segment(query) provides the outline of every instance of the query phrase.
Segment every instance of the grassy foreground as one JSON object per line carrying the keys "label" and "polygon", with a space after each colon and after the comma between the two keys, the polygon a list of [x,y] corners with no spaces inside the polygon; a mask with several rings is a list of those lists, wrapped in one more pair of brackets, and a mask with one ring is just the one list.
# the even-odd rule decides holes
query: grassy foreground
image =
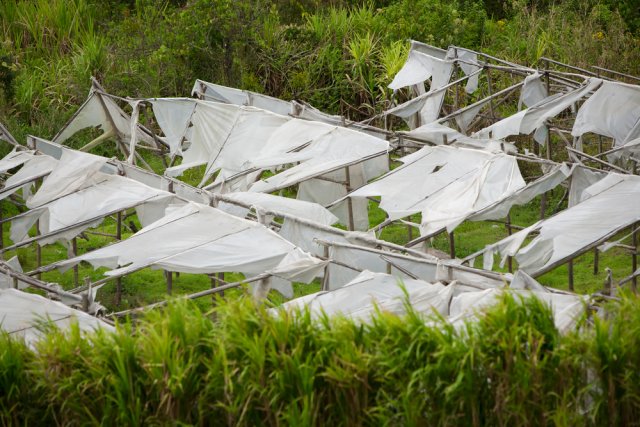
{"label": "grassy foreground", "polygon": [[508,296],[478,322],[457,331],[437,317],[426,324],[421,316],[412,312],[403,318],[381,313],[368,325],[359,325],[344,319],[311,321],[307,313],[270,317],[264,307],[255,307],[248,299],[223,302],[205,316],[196,307],[177,302],[165,310],[151,312],[133,329],[130,323],[119,326],[116,333],[100,333],[84,338],[75,329],[66,335],[52,330],[33,352],[21,342],[0,334],[0,425],[96,425],[183,425],[605,425],[632,425],[640,420],[640,301],[634,296],[626,295],[608,307],[608,315],[583,322],[582,332],[561,336],[554,326],[550,310],[536,299],[523,303]]}

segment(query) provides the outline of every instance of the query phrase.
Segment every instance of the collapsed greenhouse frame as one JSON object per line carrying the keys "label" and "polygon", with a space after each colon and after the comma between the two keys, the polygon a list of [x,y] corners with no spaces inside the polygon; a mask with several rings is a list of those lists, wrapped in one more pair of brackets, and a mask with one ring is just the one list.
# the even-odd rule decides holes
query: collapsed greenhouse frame
{"label": "collapsed greenhouse frame", "polygon": [[[284,113],[289,109],[288,117],[319,120],[335,127],[351,128],[387,140],[391,147],[382,154],[426,150],[426,156],[441,151],[475,150],[490,158],[503,157],[544,165],[552,169],[526,184],[511,189],[478,209],[468,211],[463,219],[483,218],[482,213],[493,209],[504,213],[503,205],[507,205],[505,225],[510,236],[516,226],[510,223],[508,212],[513,205],[529,201],[542,194],[541,219],[543,224],[546,207],[545,193],[570,178],[577,169],[583,174],[602,175],[605,170],[614,171],[599,179],[587,178],[582,191],[606,177],[631,174],[626,168],[600,158],[606,155],[626,159],[633,175],[637,167],[634,132],[640,127],[640,112],[631,111],[631,129],[622,142],[629,143],[616,146],[617,123],[603,123],[600,128],[583,125],[583,133],[599,131],[597,156],[589,155],[581,150],[581,134],[573,136],[572,142],[563,135],[572,134],[571,130],[550,124],[550,120],[587,96],[594,96],[604,86],[616,89],[620,86],[633,92],[640,89],[636,86],[616,82],[599,76],[603,72],[633,80],[637,78],[596,67],[594,73],[544,58],[546,69],[537,70],[508,62],[477,52],[454,46],[446,51],[413,41],[409,61],[416,58],[419,69],[416,73],[416,64],[409,64],[409,79],[393,88],[410,87],[419,95],[361,124],[336,116],[329,115],[303,103],[282,101],[262,95],[196,81],[193,94],[207,102],[208,98],[220,103],[267,107],[276,112]],[[179,136],[179,149],[167,142],[168,132],[162,138],[138,123],[139,108],[146,103],[152,104],[156,99],[128,99],[109,94],[94,80],[91,95],[70,121],[53,139],[54,143],[35,137],[29,137],[28,146],[36,151],[60,158],[63,149],[54,142],[61,142],[80,128],[73,124],[93,98],[98,101],[104,115],[100,119],[104,133],[81,149],[87,151],[113,135],[127,161],[109,160],[110,172],[125,175],[130,171],[133,179],[148,184],[153,180],[156,190],[166,191],[184,202],[193,201],[217,207],[220,202],[255,210],[257,218],[264,226],[283,227],[271,217],[278,217],[323,233],[339,236],[341,241],[318,239],[314,242],[317,259],[324,259],[323,290],[331,290],[329,265],[358,271],[359,269],[332,257],[337,247],[373,253],[383,247],[388,254],[376,254],[383,262],[386,272],[416,280],[418,276],[391,259],[399,257],[405,262],[418,262],[447,270],[434,278],[449,281],[474,276],[478,279],[493,282],[493,286],[511,280],[511,276],[462,265],[455,260],[454,232],[455,224],[438,228],[415,239],[411,238],[411,229],[423,225],[397,218],[390,219],[375,227],[375,231],[398,222],[407,226],[410,241],[404,247],[323,224],[318,224],[275,209],[266,209],[257,204],[246,203],[209,190],[224,190],[224,181],[195,188],[176,179],[145,172],[133,165],[136,159],[145,167],[152,169],[137,152],[137,147],[160,153],[165,167],[171,167],[186,138],[188,124]],[[382,155],[378,152],[340,164],[332,169],[321,169],[299,181],[268,187],[269,192],[277,191],[335,171],[344,170],[344,179],[325,178],[329,183],[344,186],[345,196],[326,205],[331,208],[339,200],[346,201],[348,214],[346,224],[350,230],[354,230],[353,196],[361,189],[395,175],[402,166],[373,181],[368,176],[358,188],[353,188],[350,179],[350,167]],[[573,289],[572,262],[576,257],[600,245],[623,229],[631,227],[632,245],[620,245],[631,251],[632,274],[620,281],[620,285],[630,282],[635,290],[637,274],[637,237],[640,208],[635,210],[631,197],[631,216],[626,222],[617,224],[548,267],[544,272],[565,263],[569,264],[569,288]],[[451,261],[438,260],[411,248],[444,231],[449,234]],[[518,99],[528,107],[518,113],[520,117],[500,120],[494,112],[515,94],[520,87],[527,89],[531,99]],[[56,266],[39,266],[36,270],[23,274],[5,269],[14,282],[29,282],[64,297],[67,293],[32,278]],[[60,231],[38,236],[2,249],[3,254],[13,248],[46,239],[112,215],[121,216],[119,210],[83,220]],[[478,77],[484,73],[487,81],[487,92],[484,98],[463,107],[458,106],[462,84],[466,82],[465,91],[477,91]],[[533,134],[534,153],[517,154],[503,138],[510,135]],[[368,125],[373,119],[384,117],[385,126],[389,115],[401,116],[414,129],[407,131],[392,131]],[[122,277],[117,275],[82,286],[78,286],[70,292],[85,310],[92,301],[85,292],[110,280]],[[500,90],[492,90],[492,70],[526,79]],[[569,162],[553,161],[550,131],[556,133],[566,145]],[[223,286],[196,294],[202,296],[248,282],[226,283],[219,275],[211,274],[212,282]],[[2,194],[45,178],[45,174],[39,174],[30,181],[23,181],[2,189]],[[450,112],[445,113],[444,99],[452,91],[455,99]],[[114,102],[123,100],[133,106],[131,117]],[[473,138],[466,135],[487,120],[496,122],[479,129]],[[14,145],[20,146],[3,127],[1,137]],[[603,136],[614,140],[612,149],[603,151]],[[261,274],[247,280],[261,281],[268,290],[267,275]],[[550,64],[569,68],[573,72],[551,71]],[[446,188],[461,178],[457,176],[441,189],[446,200]],[[458,131],[442,124],[455,119]],[[593,161],[602,169],[591,168],[582,162]],[[511,271],[511,258],[517,253],[510,251],[506,257]],[[634,177],[623,178],[635,190]],[[429,92],[424,89],[424,81],[431,78]],[[634,94],[629,100],[634,106],[640,104]],[[478,253],[461,260],[468,264]],[[170,272],[166,277],[169,291],[172,277]],[[365,201],[381,202],[365,194]],[[0,218],[2,224],[16,218]],[[436,164],[433,173],[443,169]],[[538,270],[531,273],[534,277],[542,273]],[[164,154],[171,155],[168,163]],[[494,140],[496,134],[505,136]],[[242,175],[254,172],[243,170]],[[554,93],[552,89],[566,89]],[[489,114],[481,114],[482,110],[488,110]],[[143,269],[155,263],[146,263]],[[231,174],[230,181],[238,177]],[[499,222],[496,217],[489,220]]]}

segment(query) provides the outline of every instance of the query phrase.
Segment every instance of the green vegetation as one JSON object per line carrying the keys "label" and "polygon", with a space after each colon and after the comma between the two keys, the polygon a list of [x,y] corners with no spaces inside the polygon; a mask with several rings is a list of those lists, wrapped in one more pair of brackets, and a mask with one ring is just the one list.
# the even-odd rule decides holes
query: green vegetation
{"label": "green vegetation", "polygon": [[186,424],[259,425],[634,425],[640,413],[640,379],[637,364],[640,357],[640,302],[636,296],[624,295],[621,301],[608,305],[609,316],[592,318],[593,327],[581,333],[561,335],[554,326],[550,309],[535,299],[522,302],[508,295],[477,322],[457,330],[436,316],[426,323],[421,315],[412,312],[403,318],[379,312],[370,324],[361,325],[345,319],[312,321],[308,313],[269,315],[263,306],[254,306],[249,299],[224,302],[205,315],[194,306],[180,303],[147,314],[134,330],[129,323],[119,325],[116,333],[99,332],[84,338],[76,328],[66,334],[52,330],[33,350],[6,335],[0,335],[0,422],[4,425],[47,424],[70,425],[102,424],[111,425]]}
{"label": "green vegetation", "polygon": [[[278,97],[303,99],[328,112],[341,113],[357,121],[373,116],[387,107],[392,93],[386,87],[405,60],[409,37],[443,47],[453,43],[536,67],[542,55],[580,66],[598,65],[634,74],[640,73],[639,14],[633,0],[568,0],[555,2],[544,0],[369,0],[261,0],[257,1],[235,0],[8,0],[0,3],[0,118],[20,141],[29,133],[47,138],[53,136],[84,99],[89,88],[89,77],[94,74],[110,92],[124,96],[187,96],[196,78],[262,92]],[[161,271],[145,271],[123,279],[124,299],[120,306],[112,305],[115,285],[107,284],[99,293],[109,309],[128,308],[164,298],[165,286]],[[592,254],[581,256],[575,263],[576,291],[590,293],[602,287],[605,266],[612,268],[616,280],[629,274],[629,256],[617,248],[600,256],[600,273],[592,275]],[[456,230],[456,255],[463,257],[482,249],[485,245],[506,236],[506,229],[497,223],[465,223]],[[174,280],[174,293],[190,292],[211,286],[207,278],[195,275],[182,275]],[[511,211],[514,224],[527,227],[538,219],[539,199]],[[542,276],[542,283],[566,289],[567,277],[566,266]],[[408,237],[406,226],[396,225],[383,230],[382,239],[404,244]],[[67,249],[59,244],[43,248],[43,262],[48,263],[65,257]],[[43,274],[43,279],[60,283],[66,288],[74,287],[72,272]],[[110,239],[87,234],[87,239],[79,239],[80,252],[103,245]],[[476,95],[458,94],[455,102],[462,106],[485,94],[487,83],[483,75]],[[27,270],[35,268],[33,246],[16,252]],[[448,236],[439,236],[428,244],[448,253]],[[101,278],[101,272],[82,265],[78,277]],[[494,73],[494,90],[512,84],[510,78]],[[379,224],[384,218],[384,213],[371,204],[371,225]],[[104,144],[93,152],[111,157],[115,153],[114,145]],[[87,130],[71,144],[76,148],[96,135]],[[560,188],[551,193],[549,206],[556,206],[564,191]],[[114,233],[114,222],[108,219],[98,232]],[[187,182],[198,183],[198,170],[185,174]],[[147,161],[160,171],[159,159],[145,154]],[[6,200],[2,202],[3,215],[15,213]],[[521,164],[524,175],[534,176],[540,173]],[[297,287],[298,296],[318,287]],[[496,114],[510,113],[506,103]],[[552,145],[562,147],[562,142],[553,136]],[[585,138],[585,151],[594,149]],[[0,153],[5,154],[9,147],[3,144]],[[445,103],[454,104],[450,93]],[[553,159],[561,160],[563,149]],[[147,123],[144,110],[140,121]],[[9,244],[7,226],[4,241]]]}
{"label": "green vegetation", "polygon": [[6,122],[19,139],[29,132],[44,137],[52,137],[86,95],[91,74],[97,76],[111,92],[125,96],[186,96],[196,78],[262,92],[278,97],[303,99],[322,109],[357,119],[366,119],[384,108],[392,95],[386,87],[405,59],[409,37],[442,47],[454,44],[482,51],[535,67],[542,55],[580,66],[596,65],[634,74],[640,73],[639,11],[633,0],[569,0],[554,2],[543,0],[393,0],[333,0],[329,2],[314,0],[103,0],[7,0],[0,5],[0,121]]}

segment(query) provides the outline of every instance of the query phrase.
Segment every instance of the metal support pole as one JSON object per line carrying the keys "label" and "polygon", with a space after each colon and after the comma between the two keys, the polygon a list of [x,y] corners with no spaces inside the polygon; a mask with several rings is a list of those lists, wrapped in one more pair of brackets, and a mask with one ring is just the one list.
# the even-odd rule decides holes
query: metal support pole
{"label": "metal support pole", "polygon": [[595,248],[594,249],[594,263],[593,274],[596,275],[598,274],[599,270],[599,252],[597,247]]}
{"label": "metal support pole", "polygon": [[[354,230],[353,203],[351,197],[347,197],[348,213],[348,229],[353,232]],[[351,190],[350,173],[348,165],[346,168],[345,166],[346,182],[346,189],[347,195]]]}
{"label": "metal support pole", "polygon": [[[77,287],[79,286],[79,264],[75,264],[73,268],[74,286]],[[77,244],[77,238],[74,237],[72,240],[72,247],[73,255],[74,257],[78,255]]]}
{"label": "metal support pole", "polygon": [[[37,243],[39,242],[35,242],[36,248],[37,266],[38,270],[42,265],[42,251],[41,246]],[[36,235],[40,235],[40,229],[39,225],[40,221],[39,218],[36,222]],[[41,273],[38,273],[36,276],[38,280],[41,280]]]}
{"label": "metal support pole", "polygon": [[452,259],[455,259],[455,246],[454,233],[452,230],[452,232],[448,234],[449,239],[449,243],[450,255]]}
{"label": "metal support pole", "polygon": [[569,291],[574,291],[574,275],[573,264],[573,260],[568,261],[568,281]]}
{"label": "metal support pole", "polygon": [[[638,269],[637,264],[638,242],[638,226],[640,226],[640,222],[633,225],[634,229],[632,236],[632,244],[633,248],[632,259],[632,275]],[[637,293],[637,276],[632,277],[632,289],[634,293]]]}
{"label": "metal support pole", "polygon": [[[122,293],[122,277],[117,277],[116,282],[115,305],[119,305],[121,303]],[[116,234],[116,238],[119,242],[122,237],[122,212],[120,211],[116,215],[117,217]]]}
{"label": "metal support pole", "polygon": [[[511,220],[510,213],[507,215],[505,224],[507,229],[508,236],[511,236],[512,234]],[[513,271],[513,261],[511,256],[508,256],[507,260],[508,264],[508,270],[511,274]]]}
{"label": "metal support pole", "polygon": [[[322,285],[322,289],[323,291],[327,291],[329,290],[330,278],[330,272],[329,268],[330,264],[328,262],[324,269],[324,275]],[[326,245],[323,248],[323,255],[326,260],[328,260],[330,256],[329,251],[329,247],[330,246]]]}
{"label": "metal support pole", "polygon": [[168,271],[165,271],[166,283],[167,290],[167,294],[171,295],[172,293],[173,277],[172,272]]}
{"label": "metal support pole", "polygon": [[547,203],[547,194],[545,193],[543,193],[541,197],[540,208],[540,218],[541,220],[545,218],[545,214]]}
{"label": "metal support pole", "polygon": [[2,201],[0,201],[0,250],[4,248],[4,225],[3,218]]}

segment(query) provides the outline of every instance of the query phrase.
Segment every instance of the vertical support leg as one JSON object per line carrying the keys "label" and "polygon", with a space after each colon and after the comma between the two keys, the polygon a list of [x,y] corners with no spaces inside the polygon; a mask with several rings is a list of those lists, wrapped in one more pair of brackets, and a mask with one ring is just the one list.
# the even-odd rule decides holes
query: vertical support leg
{"label": "vertical support leg", "polygon": [[599,270],[599,252],[597,247],[595,248],[594,249],[594,263],[593,274],[596,275],[598,274]]}
{"label": "vertical support leg", "polygon": [[[350,231],[354,231],[354,224],[353,207],[353,203],[351,197],[347,197],[348,215],[348,228]],[[345,167],[346,183],[346,191],[348,194],[351,190],[350,174],[349,167]]]}
{"label": "vertical support leg", "polygon": [[[121,303],[122,293],[122,278],[118,277],[116,280],[115,304],[118,305]],[[120,241],[122,236],[122,212],[118,212],[117,214],[116,235],[116,239]]]}
{"label": "vertical support leg", "polygon": [[455,259],[455,246],[454,233],[452,230],[452,232],[448,234],[449,239],[449,243],[450,255],[452,259]]}
{"label": "vertical support leg", "polygon": [[[491,69],[489,68],[485,68],[485,74],[487,78],[488,97],[491,97],[493,92],[492,87]],[[495,121],[495,116],[494,112],[493,101],[491,98],[489,101],[489,110],[492,122],[494,119]]]}
{"label": "vertical support leg", "polygon": [[[324,273],[322,285],[322,289],[323,291],[327,291],[329,290],[330,280],[330,271],[329,267],[330,265],[328,262],[324,269]],[[329,248],[326,244],[323,249],[323,254],[324,258],[328,260],[330,256],[329,252]]]}
{"label": "vertical support leg", "polygon": [[[42,265],[42,249],[38,242],[35,242],[36,248],[37,266],[38,270]],[[40,220],[36,220],[36,235],[40,235],[40,228],[39,226]],[[35,276],[40,280],[41,280],[41,273],[39,273]]]}
{"label": "vertical support leg", "polygon": [[167,294],[171,295],[172,294],[173,276],[171,271],[165,271],[166,284],[167,290]]}
{"label": "vertical support leg", "polygon": [[271,278],[270,276],[266,278],[261,280],[257,284],[254,289],[254,299],[257,301],[261,301],[267,298],[269,292],[271,287]]}
{"label": "vertical support leg", "polygon": [[[511,236],[512,234],[511,220],[510,213],[509,213],[506,218],[506,225],[508,236]],[[507,260],[508,264],[508,270],[511,274],[513,271],[513,261],[511,256],[508,256]]]}
{"label": "vertical support leg", "polygon": [[[633,225],[635,229],[632,235],[632,244],[633,248],[632,259],[632,274],[638,269],[637,263],[638,241],[638,232],[637,227],[640,226],[640,222]],[[632,277],[632,289],[634,293],[637,293],[637,276]]]}
{"label": "vertical support leg", "polygon": [[[79,264],[75,264],[73,268],[74,286],[77,287],[79,286]],[[77,239],[74,237],[72,240],[72,247],[73,255],[74,257],[78,255],[77,243]]]}
{"label": "vertical support leg", "polygon": [[3,218],[2,201],[0,201],[0,250],[4,248],[4,223],[2,222]]}
{"label": "vertical support leg", "polygon": [[545,217],[545,213],[547,205],[547,194],[545,193],[543,193],[541,197],[540,208],[540,219],[544,219]]}
{"label": "vertical support leg", "polygon": [[569,291],[573,292],[574,290],[574,275],[573,264],[573,260],[568,261],[568,281]]}
{"label": "vertical support leg", "polygon": [[[413,228],[411,225],[407,224],[408,237],[408,241],[412,241],[413,239],[413,232],[412,228]],[[407,220],[410,222],[411,222],[411,216],[408,216]]]}

